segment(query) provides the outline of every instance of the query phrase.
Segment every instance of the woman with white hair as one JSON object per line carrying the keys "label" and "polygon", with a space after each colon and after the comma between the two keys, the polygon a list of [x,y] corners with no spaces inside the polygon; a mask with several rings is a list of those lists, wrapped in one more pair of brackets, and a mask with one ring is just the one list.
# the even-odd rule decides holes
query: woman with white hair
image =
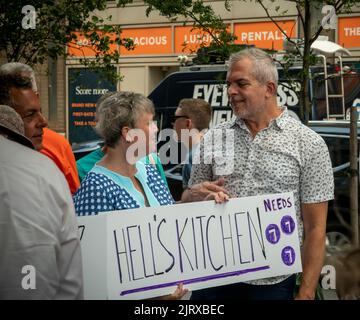
{"label": "woman with white hair", "polygon": [[[156,146],[156,134],[158,130],[156,125],[153,121],[154,111],[153,103],[143,95],[131,92],[118,92],[101,101],[97,111],[98,116],[97,131],[103,138],[107,147],[107,151],[104,157],[91,169],[82,182],[80,187],[74,197],[75,208],[77,215],[95,215],[101,212],[130,209],[150,206],[152,207],[175,203],[166,184],[154,166],[145,164],[139,160],[155,150]],[[180,283],[175,292],[171,295],[160,297],[166,299],[180,299],[187,291]]]}
{"label": "woman with white hair", "polygon": [[101,212],[136,208],[148,206],[155,206],[173,204],[174,202],[169,190],[154,166],[137,161],[155,150],[156,146],[156,134],[158,129],[153,121],[154,109],[152,102],[143,95],[131,92],[118,92],[103,100],[100,104],[98,110],[98,122],[96,128],[98,132],[103,138],[107,147],[106,155],[102,158],[86,176],[74,198],[77,215],[93,215]]}

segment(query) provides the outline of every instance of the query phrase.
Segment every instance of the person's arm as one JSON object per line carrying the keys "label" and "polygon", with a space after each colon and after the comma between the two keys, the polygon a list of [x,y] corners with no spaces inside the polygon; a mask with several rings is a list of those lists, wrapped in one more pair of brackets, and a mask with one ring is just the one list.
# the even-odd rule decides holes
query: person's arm
{"label": "person's arm", "polygon": [[181,202],[191,202],[209,200],[214,200],[218,203],[224,202],[229,199],[229,195],[223,186],[224,184],[224,180],[223,178],[213,181],[214,180],[211,161],[208,159],[204,159],[204,154],[207,153],[207,157],[212,154],[211,150],[204,151],[204,143],[205,139],[202,139],[199,146],[194,153],[192,159],[192,165],[191,170],[190,179],[188,183],[188,187],[183,193],[181,198]]}
{"label": "person's arm", "polygon": [[304,241],[302,247],[302,260],[303,272],[302,281],[296,299],[314,299],[315,293],[325,256],[326,219],[327,217],[328,201],[333,199],[334,191],[334,182],[332,166],[327,146],[322,138],[315,136],[311,144],[303,146],[304,160],[300,177],[300,194],[301,212],[304,228]]}
{"label": "person's arm", "polygon": [[316,289],[324,261],[325,255],[326,220],[327,214],[328,202],[320,202],[322,203],[303,204],[301,205],[304,227],[304,241],[302,251],[302,265],[303,267],[302,280],[299,291],[295,299],[314,299]]}

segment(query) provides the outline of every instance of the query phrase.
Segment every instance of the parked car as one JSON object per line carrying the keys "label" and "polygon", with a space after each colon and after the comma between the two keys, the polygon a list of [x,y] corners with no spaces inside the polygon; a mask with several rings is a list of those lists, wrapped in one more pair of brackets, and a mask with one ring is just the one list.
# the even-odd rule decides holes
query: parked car
{"label": "parked car", "polygon": [[99,148],[103,145],[103,140],[99,139],[97,140],[89,141],[82,143],[76,143],[72,144],[72,149],[76,160],[78,160],[95,150]]}

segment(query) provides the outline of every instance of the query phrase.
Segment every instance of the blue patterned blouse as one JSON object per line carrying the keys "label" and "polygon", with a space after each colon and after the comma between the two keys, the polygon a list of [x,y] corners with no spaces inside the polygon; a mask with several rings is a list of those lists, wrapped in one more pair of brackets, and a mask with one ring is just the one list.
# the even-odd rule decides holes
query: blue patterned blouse
{"label": "blue patterned blouse", "polygon": [[[145,207],[145,200],[143,194],[138,191],[133,184],[130,178],[118,174],[101,166],[95,165],[82,182],[80,187],[74,196],[74,201],[76,214],[80,216],[89,215],[95,215],[101,212],[130,209],[135,208]],[[137,172],[135,176],[141,184],[151,207],[173,204],[174,202],[169,190],[155,167],[151,165],[147,165],[139,161],[136,164]]]}

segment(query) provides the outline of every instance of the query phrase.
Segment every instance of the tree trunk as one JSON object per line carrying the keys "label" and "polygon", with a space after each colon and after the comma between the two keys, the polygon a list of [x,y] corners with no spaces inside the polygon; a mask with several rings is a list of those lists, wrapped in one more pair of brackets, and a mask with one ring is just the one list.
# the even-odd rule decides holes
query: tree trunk
{"label": "tree trunk", "polygon": [[311,18],[310,9],[310,2],[305,0],[304,5],[304,44],[303,61],[303,65],[301,87],[300,119],[307,125],[309,120],[310,106],[309,96],[308,91],[308,84],[310,61],[309,61],[311,41],[311,29],[310,16]]}

